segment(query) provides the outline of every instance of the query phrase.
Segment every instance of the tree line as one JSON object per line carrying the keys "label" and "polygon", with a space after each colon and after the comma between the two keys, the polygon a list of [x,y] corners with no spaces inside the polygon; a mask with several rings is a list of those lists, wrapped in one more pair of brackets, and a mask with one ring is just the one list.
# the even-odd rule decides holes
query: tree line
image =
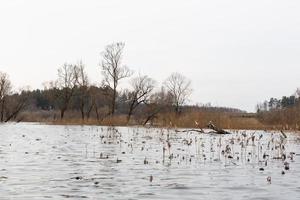
{"label": "tree line", "polygon": [[268,100],[266,100],[262,103],[258,104],[256,108],[257,112],[265,111],[269,111],[288,108],[295,106],[297,106],[300,102],[300,89],[297,89],[295,93],[292,95],[288,96],[284,96],[280,99],[276,98],[273,98],[273,97]]}
{"label": "tree line", "polygon": [[288,96],[284,96],[280,99],[276,98],[271,98],[257,105],[257,114],[260,121],[266,124],[273,126],[280,126],[287,129],[291,128],[295,129],[299,129],[300,123],[300,89],[298,88],[292,95]]}
{"label": "tree line", "polygon": [[[67,112],[69,118],[81,118],[81,120],[87,120],[94,118],[100,121],[106,118],[111,118],[117,115],[121,115],[125,116],[128,123],[133,117],[141,123],[145,124],[155,118],[159,113],[172,111],[178,115],[182,112],[182,108],[187,102],[192,92],[191,81],[180,73],[173,73],[164,81],[162,86],[158,86],[156,81],[149,76],[141,74],[135,75],[132,70],[122,63],[125,44],[122,42],[118,42],[106,46],[104,50],[101,54],[101,62],[99,69],[102,73],[102,80],[99,86],[91,84],[83,62],[73,63],[66,63],[57,69],[57,79],[49,82],[44,85],[44,89],[30,90],[24,89],[18,92],[13,92],[12,85],[6,72],[0,72],[0,112],[1,122],[6,122],[12,120],[22,120],[23,115],[19,113],[26,112],[50,113],[53,119],[65,119]],[[120,82],[124,79],[128,79],[130,87],[119,91]]]}

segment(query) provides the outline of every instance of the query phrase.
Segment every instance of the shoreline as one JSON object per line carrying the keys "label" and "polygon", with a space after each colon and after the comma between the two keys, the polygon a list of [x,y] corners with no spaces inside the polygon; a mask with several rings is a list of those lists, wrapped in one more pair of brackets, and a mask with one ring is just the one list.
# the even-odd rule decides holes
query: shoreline
{"label": "shoreline", "polygon": [[[180,129],[178,130],[187,129],[194,129],[198,130],[202,129],[206,130],[210,130],[210,129],[204,126],[205,127],[185,126],[174,126],[152,125],[131,124],[115,123],[114,124],[110,123],[96,123],[93,121],[86,121],[82,122],[66,120],[62,120],[64,121],[16,121],[6,122],[0,123],[1,124],[11,124],[9,123],[17,124],[21,123],[26,124],[48,125],[52,125],[54,126],[58,125],[63,126],[89,126],[110,127],[122,127],[135,128],[133,127],[144,128],[165,129],[175,129],[173,130]],[[241,131],[243,130],[248,131],[280,131],[282,130],[288,132],[294,132],[299,134],[300,130],[292,129],[284,129],[278,128],[279,125],[276,126],[278,127],[274,126],[254,127],[250,128],[243,127],[235,128],[236,127],[230,128],[224,128],[224,130]]]}

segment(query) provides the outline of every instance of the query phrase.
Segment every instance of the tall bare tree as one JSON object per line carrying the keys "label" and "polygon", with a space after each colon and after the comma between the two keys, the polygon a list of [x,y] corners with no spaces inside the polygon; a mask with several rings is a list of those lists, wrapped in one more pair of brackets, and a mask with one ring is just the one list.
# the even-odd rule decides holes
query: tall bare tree
{"label": "tall bare tree", "polygon": [[7,96],[11,94],[11,90],[12,88],[11,83],[7,74],[3,72],[0,71],[0,116],[0,121],[2,122],[4,121],[5,107]]}
{"label": "tall bare tree", "polygon": [[192,91],[191,86],[191,81],[189,80],[184,76],[178,73],[174,73],[169,76],[164,83],[164,85],[167,89],[172,98],[172,103],[175,108],[175,111],[178,115],[180,112],[180,108],[188,99],[191,94]]}
{"label": "tall bare tree", "polygon": [[117,88],[120,80],[131,76],[132,74],[131,70],[122,64],[122,57],[125,44],[121,42],[117,42],[119,43],[115,43],[108,45],[102,53],[103,59],[101,64],[102,68],[102,73],[104,77],[104,83],[108,86],[113,89],[113,93],[111,99],[111,109],[110,114],[113,115],[115,111],[116,105]]}
{"label": "tall bare tree", "polygon": [[131,79],[130,83],[133,90],[130,92],[129,97],[129,110],[127,118],[128,122],[129,122],[132,115],[135,109],[142,103],[148,103],[151,93],[153,90],[155,85],[155,81],[147,76],[146,75],[144,76],[139,75],[139,76],[132,79]]}
{"label": "tall bare tree", "polygon": [[59,95],[60,118],[63,119],[64,117],[65,112],[68,108],[72,97],[73,97],[74,91],[77,85],[78,69],[79,68],[75,65],[65,63],[62,67],[58,69],[58,73],[57,86],[60,90]]}
{"label": "tall bare tree", "polygon": [[83,64],[81,60],[75,67],[74,69],[74,73],[76,81],[78,86],[80,102],[80,108],[82,120],[86,119],[85,118],[85,110],[87,99],[89,95],[88,93],[89,91],[89,81],[88,76],[86,72],[84,64]]}

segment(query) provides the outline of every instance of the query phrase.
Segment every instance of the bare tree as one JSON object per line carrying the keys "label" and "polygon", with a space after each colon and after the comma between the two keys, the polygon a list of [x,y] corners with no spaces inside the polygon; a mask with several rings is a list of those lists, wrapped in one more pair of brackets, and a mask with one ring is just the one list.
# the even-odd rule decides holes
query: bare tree
{"label": "bare tree", "polygon": [[12,88],[11,83],[7,74],[0,71],[0,107],[0,121],[2,122],[4,121],[5,107],[7,96],[11,94],[11,90]]}
{"label": "bare tree", "polygon": [[293,95],[297,98],[300,98],[300,88],[297,88],[295,94]]}
{"label": "bare tree", "polygon": [[83,64],[81,60],[75,67],[74,69],[74,73],[77,85],[78,85],[80,102],[80,108],[82,120],[84,120],[85,116],[85,110],[87,99],[89,95],[88,93],[89,91],[89,82],[87,73],[86,73],[84,64]]}
{"label": "bare tree", "polygon": [[158,118],[159,113],[162,113],[168,110],[172,105],[172,98],[169,93],[166,92],[164,87],[161,87],[160,91],[158,91],[154,93],[150,96],[150,102],[146,104],[146,106],[144,110],[143,109],[143,114],[145,119],[143,123],[143,125],[146,125],[149,121],[153,122],[154,119]]}
{"label": "bare tree", "polygon": [[167,89],[172,98],[172,103],[175,108],[175,111],[178,115],[180,112],[180,107],[187,101],[189,96],[190,96],[192,91],[191,86],[191,81],[189,80],[184,76],[178,73],[173,73],[164,83],[164,85]]}
{"label": "bare tree", "polygon": [[22,89],[20,93],[17,93],[13,94],[12,92],[12,88],[11,83],[7,74],[2,72],[0,72],[0,121],[3,122],[7,122],[11,120],[16,118],[20,112],[24,109],[28,102],[28,90]]}
{"label": "bare tree", "polygon": [[155,85],[155,81],[147,76],[143,76],[139,75],[139,76],[132,79],[131,80],[130,82],[133,89],[131,93],[130,91],[129,98],[129,110],[127,120],[130,121],[131,116],[136,108],[142,103],[148,103],[151,93],[153,90]]}
{"label": "bare tree", "polygon": [[98,109],[96,102],[97,96],[97,90],[96,92],[97,88],[94,86],[92,86],[88,88],[89,102],[87,104],[87,108],[86,115],[87,119],[89,119],[92,111],[94,107],[96,114],[97,120],[99,120],[99,116]]}
{"label": "bare tree", "polygon": [[74,65],[70,64],[65,64],[60,68],[58,70],[58,75],[57,86],[60,90],[59,94],[59,98],[60,116],[63,120],[65,111],[68,109],[71,99],[74,93],[74,90],[77,85],[78,69],[79,68]]}
{"label": "bare tree", "polygon": [[116,104],[117,88],[120,80],[130,76],[133,74],[132,73],[127,67],[122,65],[122,56],[125,45],[124,43],[120,42],[106,46],[105,50],[102,54],[103,56],[102,65],[101,63],[102,69],[102,73],[104,77],[104,83],[108,86],[113,89],[113,93],[111,99],[111,109],[110,114],[113,115],[115,111]]}
{"label": "bare tree", "polygon": [[90,95],[87,111],[87,118],[89,118],[92,111],[93,109],[96,115],[97,121],[99,121],[103,120],[103,118],[107,117],[108,112],[109,114],[109,109],[108,105],[110,104],[110,98],[107,98],[112,95],[112,91],[110,87],[99,87],[91,85],[89,88],[89,97]]}
{"label": "bare tree", "polygon": [[[12,94],[7,97],[7,104],[5,110],[6,118],[3,122],[7,122],[11,120],[16,120],[18,116],[28,105],[29,104],[30,92],[28,88],[24,87],[23,89],[20,89],[20,92]],[[21,121],[21,119],[20,119],[16,121]]]}

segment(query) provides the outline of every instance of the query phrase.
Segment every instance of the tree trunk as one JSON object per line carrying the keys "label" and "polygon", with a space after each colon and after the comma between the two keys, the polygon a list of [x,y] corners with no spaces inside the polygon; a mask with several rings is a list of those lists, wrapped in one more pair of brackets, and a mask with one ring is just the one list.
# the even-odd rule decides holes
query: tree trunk
{"label": "tree trunk", "polygon": [[127,118],[127,124],[130,120],[131,116],[133,113],[135,100],[133,100],[130,106]]}
{"label": "tree trunk", "polygon": [[64,114],[66,110],[65,106],[64,108],[61,109],[61,111],[60,118],[63,119],[64,118]]}
{"label": "tree trunk", "polygon": [[88,110],[86,114],[88,120],[90,118],[90,114],[94,106],[94,104],[92,104]]}
{"label": "tree trunk", "polygon": [[111,115],[114,115],[115,110],[116,96],[116,89],[114,85],[113,95],[112,102]]}
{"label": "tree trunk", "polygon": [[175,111],[178,116],[180,113],[180,107],[178,103],[176,103],[175,107]]}
{"label": "tree trunk", "polygon": [[95,105],[95,109],[97,120],[98,121],[99,121],[99,117],[98,108],[96,104]]}
{"label": "tree trunk", "polygon": [[83,121],[85,117],[84,108],[84,104],[82,99],[80,108],[81,112],[81,117]]}
{"label": "tree trunk", "polygon": [[69,94],[67,90],[66,89],[64,96],[64,104],[61,110],[61,119],[65,118],[64,117],[65,112],[68,108],[70,101],[73,96],[74,88],[72,88]]}
{"label": "tree trunk", "polygon": [[5,99],[3,98],[1,102],[1,122],[5,121],[4,120],[4,111]]}

